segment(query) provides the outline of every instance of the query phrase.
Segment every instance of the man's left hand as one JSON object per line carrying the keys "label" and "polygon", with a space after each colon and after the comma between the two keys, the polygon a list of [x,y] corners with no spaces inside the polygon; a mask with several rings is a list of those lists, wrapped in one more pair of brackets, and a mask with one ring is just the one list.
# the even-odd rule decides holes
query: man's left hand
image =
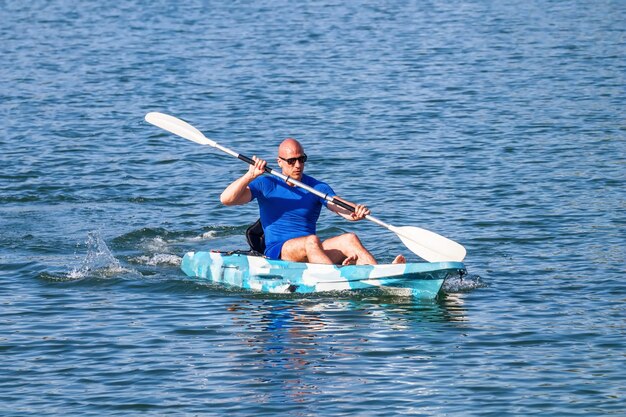
{"label": "man's left hand", "polygon": [[355,211],[351,214],[351,218],[356,221],[357,220],[361,220],[371,213],[369,209],[365,206],[360,204],[356,204],[355,207]]}

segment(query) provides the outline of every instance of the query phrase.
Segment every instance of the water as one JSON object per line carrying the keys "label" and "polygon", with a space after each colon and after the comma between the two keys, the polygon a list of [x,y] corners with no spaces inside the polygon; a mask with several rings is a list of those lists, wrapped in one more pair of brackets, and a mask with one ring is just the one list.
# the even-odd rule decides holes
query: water
{"label": "water", "polygon": [[[0,165],[0,412],[4,415],[319,415],[624,415],[625,289],[624,285],[626,90],[626,8],[621,1],[577,2],[330,2],[91,2],[0,2]],[[448,281],[439,300],[427,303],[374,295],[264,296],[190,282],[179,270],[180,257],[186,250],[245,248],[244,229],[257,218],[254,205],[230,209],[219,204],[220,191],[246,169],[241,162],[163,132],[142,120],[148,111],[161,111],[186,119],[211,138],[242,153],[274,159],[276,146],[287,135],[301,139],[310,158],[306,171],[329,182],[342,196],[370,205],[375,216],[395,225],[419,225],[465,244],[469,277]],[[406,251],[395,235],[369,222],[353,224],[326,213],[318,225],[323,236],[354,230],[381,261]]]}

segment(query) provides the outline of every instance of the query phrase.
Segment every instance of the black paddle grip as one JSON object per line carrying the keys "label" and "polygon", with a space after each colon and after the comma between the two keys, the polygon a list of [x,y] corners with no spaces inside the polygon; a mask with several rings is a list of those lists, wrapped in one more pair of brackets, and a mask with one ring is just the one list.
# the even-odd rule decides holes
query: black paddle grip
{"label": "black paddle grip", "polygon": [[337,205],[348,210],[353,213],[355,212],[355,208],[351,205],[344,202],[333,196],[332,203]]}
{"label": "black paddle grip", "polygon": [[[255,161],[253,159],[241,154],[238,154],[237,158],[251,165],[255,165]],[[264,171],[268,173],[271,173],[271,169],[270,168],[266,166]]]}
{"label": "black paddle grip", "polygon": [[[344,202],[335,197],[332,198],[332,203],[337,205],[351,212],[355,212],[355,208],[351,205]],[[255,165],[255,161],[253,159],[241,154],[237,154],[237,158],[251,165]],[[265,172],[272,174],[272,170],[266,166],[265,168]]]}

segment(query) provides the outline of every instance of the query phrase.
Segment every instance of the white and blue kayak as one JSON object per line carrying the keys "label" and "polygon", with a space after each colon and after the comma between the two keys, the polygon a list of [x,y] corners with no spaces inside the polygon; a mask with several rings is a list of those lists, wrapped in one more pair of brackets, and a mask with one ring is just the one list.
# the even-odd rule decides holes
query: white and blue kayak
{"label": "white and blue kayak", "polygon": [[378,290],[394,295],[409,296],[425,299],[435,299],[445,279],[450,276],[462,274],[465,269],[463,262],[434,262],[395,264],[363,265],[351,265],[343,266],[292,262],[279,260],[271,260],[263,257],[244,254],[200,251],[185,253],[180,268],[190,277],[200,280],[258,292],[285,294],[299,293],[304,294],[352,290]]}

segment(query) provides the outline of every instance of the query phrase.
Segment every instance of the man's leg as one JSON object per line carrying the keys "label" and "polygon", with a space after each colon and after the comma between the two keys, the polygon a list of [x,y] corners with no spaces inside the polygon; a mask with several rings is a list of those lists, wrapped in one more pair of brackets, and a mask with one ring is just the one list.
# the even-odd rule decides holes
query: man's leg
{"label": "man's leg", "polygon": [[299,262],[306,262],[322,264],[331,264],[336,263],[325,251],[322,247],[322,243],[316,235],[307,236],[291,239],[284,243],[281,252],[281,259],[283,260]]}
{"label": "man's leg", "polygon": [[[311,235],[298,238],[292,239],[284,243],[281,252],[281,259],[290,261],[315,263],[324,264],[350,264],[355,263],[359,265],[366,264],[377,264],[376,259],[372,255],[362,244],[359,238],[354,233],[347,233],[342,235],[330,238],[322,242],[316,235]],[[403,255],[398,255],[392,263],[405,263],[406,261]]]}
{"label": "man's leg", "polygon": [[322,242],[322,247],[325,252],[332,261],[337,264],[342,264],[347,258],[351,264],[353,260],[357,265],[368,264],[377,264],[377,262],[370,252],[363,246],[359,238],[354,233],[347,233],[328,239]]}

